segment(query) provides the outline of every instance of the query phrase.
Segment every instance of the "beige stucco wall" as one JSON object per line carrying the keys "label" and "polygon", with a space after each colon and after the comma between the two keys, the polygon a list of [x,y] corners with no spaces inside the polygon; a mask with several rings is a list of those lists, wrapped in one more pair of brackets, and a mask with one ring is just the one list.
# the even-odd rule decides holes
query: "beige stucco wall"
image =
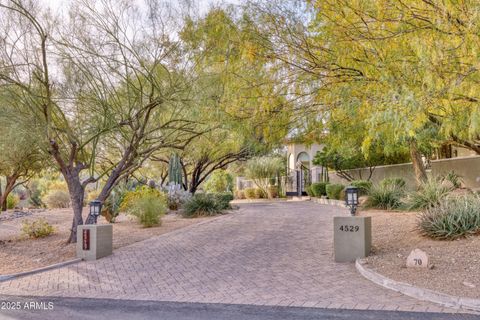
{"label": "beige stucco wall", "polygon": [[[444,159],[431,161],[431,170],[428,170],[428,174],[434,176],[439,176],[451,171],[453,171],[462,177],[465,187],[476,189],[480,187],[480,156],[469,156],[467,157],[460,157],[448,159]],[[415,188],[415,178],[413,168],[411,163],[405,163],[407,164],[402,164],[386,166],[380,166],[376,167],[372,175],[371,182],[377,183],[386,178],[393,177],[400,177],[406,180],[408,188]],[[347,171],[357,179],[367,179],[369,174],[369,169],[367,168],[351,170]],[[329,178],[331,182],[336,183],[348,184],[347,181],[337,176],[334,172],[330,172]]]}

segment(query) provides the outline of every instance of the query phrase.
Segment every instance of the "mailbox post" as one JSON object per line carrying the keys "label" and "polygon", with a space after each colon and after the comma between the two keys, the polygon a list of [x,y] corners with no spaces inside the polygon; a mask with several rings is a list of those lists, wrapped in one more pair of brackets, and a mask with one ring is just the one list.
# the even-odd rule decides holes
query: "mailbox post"
{"label": "mailbox post", "polygon": [[346,206],[350,208],[350,212],[351,216],[338,216],[334,217],[334,257],[336,262],[352,262],[359,258],[364,258],[370,253],[371,247],[371,217],[359,216],[355,216],[356,210],[359,203],[358,200],[358,189],[352,186],[346,187],[346,197],[345,202]]}
{"label": "mailbox post", "polygon": [[87,224],[85,225],[79,225],[77,229],[77,257],[86,260],[96,260],[109,255],[112,254],[113,228],[111,224],[103,224],[99,225],[95,224]]}

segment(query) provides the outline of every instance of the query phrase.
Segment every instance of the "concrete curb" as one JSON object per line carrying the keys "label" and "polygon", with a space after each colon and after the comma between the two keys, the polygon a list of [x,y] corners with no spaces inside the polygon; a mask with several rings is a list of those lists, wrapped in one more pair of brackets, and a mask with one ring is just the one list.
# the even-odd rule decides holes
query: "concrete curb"
{"label": "concrete curb", "polygon": [[466,309],[480,312],[480,300],[470,298],[454,296],[431,290],[417,287],[406,283],[396,281],[386,277],[370,269],[364,267],[361,259],[356,259],[355,266],[357,270],[362,276],[380,286],[406,295],[421,300],[436,303],[446,307],[461,309]]}
{"label": "concrete curb", "polygon": [[83,260],[79,258],[76,259],[68,260],[69,261],[62,262],[44,267],[24,272],[17,273],[5,275],[0,275],[0,282],[3,282],[21,277],[39,273],[50,270],[63,267],[69,265],[77,263]]}
{"label": "concrete curb", "polygon": [[328,199],[318,198],[312,197],[311,200],[316,203],[327,205],[337,206],[340,207],[347,208],[345,204],[345,201],[340,200]]}

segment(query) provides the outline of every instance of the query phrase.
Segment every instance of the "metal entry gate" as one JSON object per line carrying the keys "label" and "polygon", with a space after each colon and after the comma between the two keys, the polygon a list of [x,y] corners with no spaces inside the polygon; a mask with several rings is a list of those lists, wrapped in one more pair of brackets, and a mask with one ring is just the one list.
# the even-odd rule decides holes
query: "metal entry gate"
{"label": "metal entry gate", "polygon": [[306,189],[311,183],[311,172],[307,167],[302,166],[302,168],[294,170],[290,169],[288,170],[285,184],[286,196],[302,196],[307,195]]}

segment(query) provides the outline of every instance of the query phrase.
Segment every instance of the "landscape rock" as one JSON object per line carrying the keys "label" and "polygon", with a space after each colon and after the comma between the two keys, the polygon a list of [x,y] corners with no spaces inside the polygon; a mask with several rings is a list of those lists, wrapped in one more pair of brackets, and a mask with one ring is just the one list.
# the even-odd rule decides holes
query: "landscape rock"
{"label": "landscape rock", "polygon": [[414,249],[409,255],[407,258],[406,266],[409,268],[428,268],[429,264],[429,257],[427,253],[419,249]]}

